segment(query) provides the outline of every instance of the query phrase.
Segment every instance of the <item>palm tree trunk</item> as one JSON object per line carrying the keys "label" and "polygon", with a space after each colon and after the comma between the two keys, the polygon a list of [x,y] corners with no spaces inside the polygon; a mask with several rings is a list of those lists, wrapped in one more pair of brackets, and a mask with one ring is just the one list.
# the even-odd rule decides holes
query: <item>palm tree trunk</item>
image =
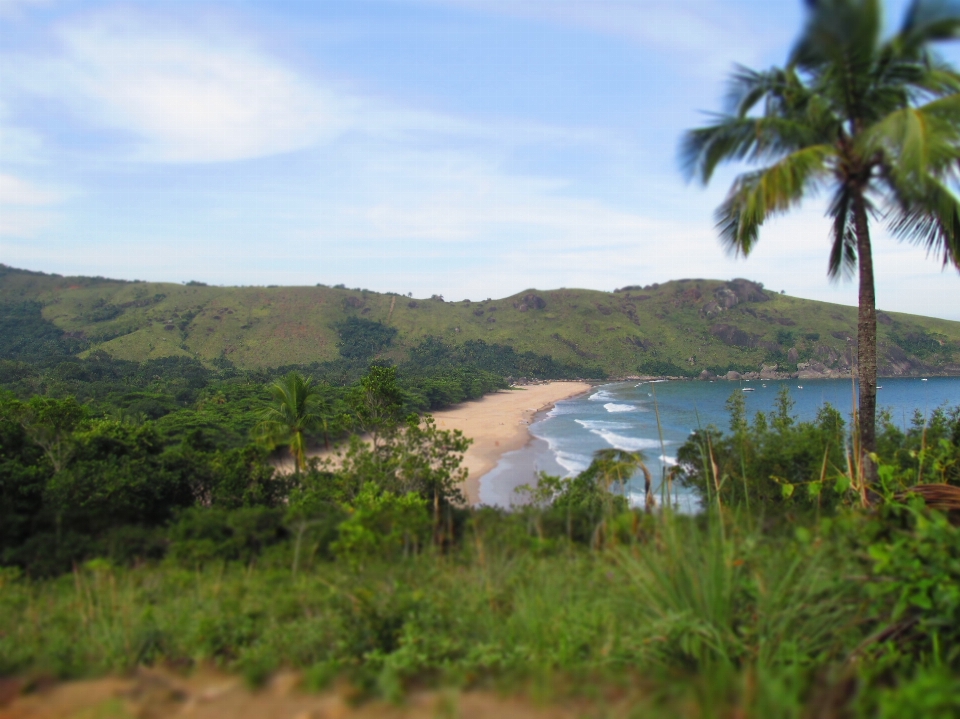
{"label": "palm tree trunk", "polygon": [[864,478],[868,484],[875,483],[877,476],[877,467],[869,455],[876,451],[877,340],[876,303],[871,246],[866,208],[862,193],[857,192],[854,203],[854,219],[857,238],[857,250],[859,270],[859,296],[857,350],[857,366],[859,385],[859,408],[858,412],[861,466]]}

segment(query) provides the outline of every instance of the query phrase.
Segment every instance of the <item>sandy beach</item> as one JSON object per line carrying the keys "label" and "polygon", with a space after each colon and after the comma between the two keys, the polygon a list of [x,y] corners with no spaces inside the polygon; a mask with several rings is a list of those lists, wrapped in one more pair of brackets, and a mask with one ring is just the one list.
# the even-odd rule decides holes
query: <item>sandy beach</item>
{"label": "sandy beach", "polygon": [[[533,385],[491,393],[478,400],[465,402],[452,408],[432,413],[439,429],[460,430],[473,441],[465,455],[462,466],[469,470],[463,489],[469,504],[479,504],[480,478],[495,467],[504,453],[520,449],[533,439],[527,428],[537,413],[548,409],[558,401],[577,396],[591,389],[592,384],[576,381],[554,381],[548,383]],[[284,474],[293,473],[293,462],[285,452],[273,465]],[[337,464],[335,447],[329,451],[315,450],[306,453],[309,458],[330,457]]]}
{"label": "sandy beach", "polygon": [[465,455],[463,465],[469,473],[463,489],[470,504],[477,504],[479,499],[480,478],[495,467],[503,454],[524,447],[531,438],[527,428],[536,413],[550,408],[557,401],[573,397],[590,390],[592,385],[584,382],[558,381],[510,390],[503,390],[433,414],[439,429],[459,430],[474,441]]}

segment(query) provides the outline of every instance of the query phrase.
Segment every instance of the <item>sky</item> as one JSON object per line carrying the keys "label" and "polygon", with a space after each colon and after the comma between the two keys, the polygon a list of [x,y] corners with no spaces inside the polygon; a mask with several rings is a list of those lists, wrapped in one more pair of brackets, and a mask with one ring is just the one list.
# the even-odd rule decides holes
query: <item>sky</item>
{"label": "sky", "polygon": [[[783,64],[804,19],[799,0],[141,0],[0,0],[0,263],[33,270],[134,279],[236,285],[343,285],[457,300],[507,296],[531,288],[579,287],[605,290],[684,278],[750,278],[789,295],[856,305],[857,283],[828,281],[829,228],[823,198],[812,198],[801,209],[767,224],[750,258],[729,257],[717,239],[713,217],[739,167],[721,170],[708,187],[685,181],[676,156],[683,131],[706,123],[722,105],[726,79],[737,63],[757,68]],[[917,247],[896,242],[875,225],[875,260],[879,308],[960,320],[960,275]],[[891,27],[898,21],[907,0],[887,3]],[[941,54],[960,63],[960,50],[947,46]]]}

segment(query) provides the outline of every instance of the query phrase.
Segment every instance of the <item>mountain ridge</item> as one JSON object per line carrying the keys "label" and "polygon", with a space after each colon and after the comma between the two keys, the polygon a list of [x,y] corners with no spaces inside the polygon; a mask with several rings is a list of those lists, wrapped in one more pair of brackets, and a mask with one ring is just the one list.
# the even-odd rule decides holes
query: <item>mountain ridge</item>
{"label": "mountain ridge", "polygon": [[[578,289],[528,290],[501,299],[446,301],[439,295],[426,299],[341,286],[219,287],[196,282],[177,284],[49,274],[0,265],[0,302],[6,317],[37,312],[51,338],[57,331],[62,346],[81,356],[100,350],[116,358],[139,361],[174,356],[193,357],[207,363],[222,359],[244,368],[273,367],[331,360],[347,354],[360,337],[365,348],[382,327],[390,337],[371,344],[370,358],[398,362],[431,337],[453,346],[473,341],[551,357],[562,363],[600,369],[605,376],[663,375],[697,377],[723,376],[728,373],[807,376],[848,376],[856,360],[856,308],[772,293],[753,280],[682,279],[659,284],[626,286],[610,292]],[[882,311],[877,315],[881,375],[960,374],[960,322]]]}

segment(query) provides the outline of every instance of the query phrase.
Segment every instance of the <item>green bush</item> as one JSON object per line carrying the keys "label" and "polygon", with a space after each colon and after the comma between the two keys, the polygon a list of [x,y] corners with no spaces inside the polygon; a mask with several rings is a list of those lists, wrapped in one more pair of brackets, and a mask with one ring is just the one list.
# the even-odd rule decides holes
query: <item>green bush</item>
{"label": "green bush", "polygon": [[902,629],[892,641],[899,655],[917,660],[929,656],[960,672],[960,527],[951,523],[945,515],[925,508],[921,499],[915,497],[907,506],[889,502],[881,512],[880,518],[871,523],[865,543],[874,580],[867,585],[867,592],[877,622],[884,627],[898,626]]}
{"label": "green bush", "polygon": [[199,566],[207,563],[233,560],[248,563],[261,554],[265,549],[282,541],[288,536],[283,520],[283,510],[264,507],[251,507],[229,510],[218,508],[191,507],[180,514],[168,531],[170,560],[185,566]]}
{"label": "green bush", "polygon": [[876,701],[877,706],[876,715],[881,719],[901,719],[905,717],[922,717],[926,719],[954,719],[960,715],[960,684],[957,673],[944,666],[919,667],[914,674],[894,687],[880,689]]}
{"label": "green bush", "polygon": [[357,562],[376,557],[386,559],[415,554],[429,543],[431,522],[427,501],[414,492],[399,495],[383,490],[373,483],[366,483],[352,503],[346,508],[348,517],[338,526],[338,538],[331,548],[337,556]]}
{"label": "green bush", "polygon": [[703,504],[708,505],[718,497],[725,506],[753,505],[754,510],[779,512],[834,508],[843,502],[850,483],[845,477],[847,440],[845,424],[839,412],[825,404],[813,422],[798,422],[791,414],[793,404],[787,388],[782,387],[774,411],[770,413],[758,412],[750,424],[747,420],[743,395],[738,391],[732,393],[727,403],[731,418],[729,435],[711,426],[697,431],[677,450],[678,465],[673,477],[680,486],[694,490]]}

